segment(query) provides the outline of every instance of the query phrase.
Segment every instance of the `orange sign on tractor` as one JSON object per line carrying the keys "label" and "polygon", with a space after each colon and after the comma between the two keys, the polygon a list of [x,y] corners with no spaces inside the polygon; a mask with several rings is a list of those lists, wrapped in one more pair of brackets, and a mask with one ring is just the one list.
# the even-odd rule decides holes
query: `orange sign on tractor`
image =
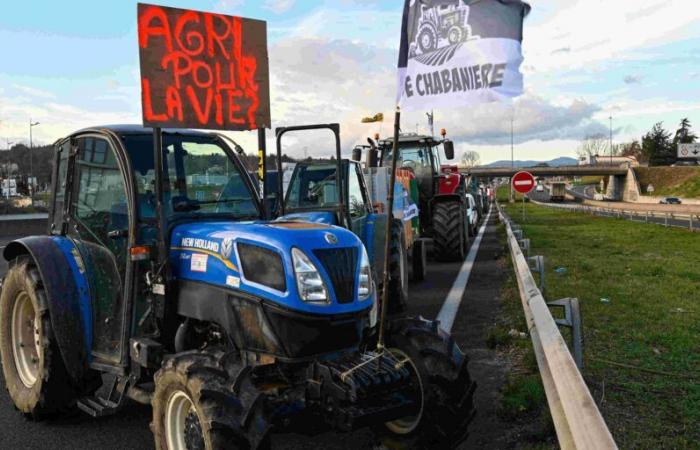
{"label": "orange sign on tractor", "polygon": [[138,33],[142,95],[143,122],[145,126],[160,127],[238,130],[270,128],[269,73],[266,34],[266,22],[246,18],[145,4],[138,4]]}

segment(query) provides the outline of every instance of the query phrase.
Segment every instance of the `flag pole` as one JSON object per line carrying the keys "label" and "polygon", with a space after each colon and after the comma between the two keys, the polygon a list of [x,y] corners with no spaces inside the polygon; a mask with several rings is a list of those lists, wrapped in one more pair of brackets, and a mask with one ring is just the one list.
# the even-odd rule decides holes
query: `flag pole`
{"label": "flag pole", "polygon": [[384,339],[386,324],[386,317],[388,306],[389,276],[389,270],[390,266],[389,259],[389,255],[391,247],[391,233],[393,218],[394,190],[396,179],[396,172],[398,161],[398,145],[400,126],[400,108],[397,104],[395,112],[394,131],[392,146],[392,156],[389,187],[387,198],[387,220],[385,228],[385,238],[383,284],[380,312],[380,318],[377,349],[381,352],[384,348]]}

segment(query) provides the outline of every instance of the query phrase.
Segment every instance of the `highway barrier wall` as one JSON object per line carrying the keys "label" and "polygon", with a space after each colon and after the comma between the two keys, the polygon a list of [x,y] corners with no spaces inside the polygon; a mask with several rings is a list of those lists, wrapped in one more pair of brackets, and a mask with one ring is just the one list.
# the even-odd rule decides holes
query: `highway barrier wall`
{"label": "highway barrier wall", "polygon": [[[513,230],[514,224],[497,202],[500,221],[505,224],[510,252],[526,320],[560,447],[564,449],[618,449],[615,442],[556,324],[542,293],[536,283],[524,254]],[[521,242],[526,241],[519,230]]]}
{"label": "highway barrier wall", "polygon": [[0,216],[0,236],[5,237],[17,237],[47,233],[48,219],[47,214],[12,214]]}

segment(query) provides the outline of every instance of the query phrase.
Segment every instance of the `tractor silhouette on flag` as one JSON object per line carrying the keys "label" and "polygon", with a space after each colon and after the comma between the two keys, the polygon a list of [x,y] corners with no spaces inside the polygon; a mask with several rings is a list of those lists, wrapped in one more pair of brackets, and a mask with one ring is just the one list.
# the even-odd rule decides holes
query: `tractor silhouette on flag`
{"label": "tractor silhouette on flag", "polygon": [[465,41],[480,38],[472,34],[472,30],[468,22],[470,7],[461,0],[428,0],[420,3],[420,12],[414,16],[412,31],[412,38],[409,51],[409,57],[414,58],[425,64],[434,65],[442,64],[451,58],[458,47]]}

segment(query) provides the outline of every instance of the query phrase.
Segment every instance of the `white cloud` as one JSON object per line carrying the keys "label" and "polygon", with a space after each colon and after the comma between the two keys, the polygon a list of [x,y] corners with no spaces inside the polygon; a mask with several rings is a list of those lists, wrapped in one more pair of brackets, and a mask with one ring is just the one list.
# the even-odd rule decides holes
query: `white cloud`
{"label": "white cloud", "polygon": [[53,93],[32,87],[23,85],[13,84],[12,87],[16,90],[24,94],[28,95],[32,97],[48,99],[53,99],[57,97]]}
{"label": "white cloud", "polygon": [[277,14],[281,14],[287,11],[292,8],[295,4],[297,0],[264,0],[263,7]]}
{"label": "white cloud", "polygon": [[[599,0],[563,0],[555,2],[555,12],[543,20],[530,24],[526,18],[524,46],[527,61],[539,71],[581,67],[595,62],[606,61],[628,57],[628,52],[643,46],[656,46],[675,41],[688,35],[690,28],[700,20],[700,11],[696,0],[639,0],[634,2]],[[538,14],[538,4],[533,4],[533,15]]]}

